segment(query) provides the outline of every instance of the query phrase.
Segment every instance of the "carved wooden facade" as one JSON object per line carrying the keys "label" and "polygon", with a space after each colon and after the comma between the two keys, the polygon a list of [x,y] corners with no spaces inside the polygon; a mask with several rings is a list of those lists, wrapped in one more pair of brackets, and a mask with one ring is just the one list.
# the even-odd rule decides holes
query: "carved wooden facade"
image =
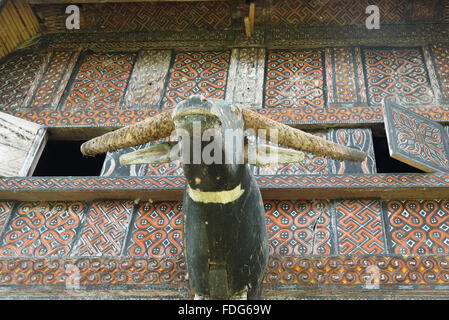
{"label": "carved wooden facade", "polygon": [[[306,130],[329,140],[368,152],[367,160],[360,164],[307,155],[303,163],[253,168],[264,199],[270,256],[264,280],[263,297],[272,298],[325,296],[326,287],[345,297],[381,297],[386,294],[401,297],[419,297],[424,293],[447,297],[449,293],[449,174],[447,169],[449,102],[449,1],[400,0],[378,0],[381,16],[380,30],[366,30],[365,23],[367,1],[256,0],[255,26],[251,38],[245,35],[243,20],[250,7],[243,1],[97,3],[88,0],[80,6],[81,30],[65,29],[65,4],[34,0],[28,1],[40,24],[41,34],[0,60],[0,111],[40,125],[50,139],[85,140],[104,132],[154,116],[194,94],[221,99],[252,109],[274,120]],[[121,151],[108,154],[97,176],[65,177],[13,176],[0,178],[0,295],[11,295],[11,288],[23,287],[32,295],[55,296],[67,294],[66,283],[69,264],[78,267],[82,294],[133,295],[136,291],[147,297],[187,297],[186,267],[183,255],[182,189],[185,181],[180,163],[123,167],[117,162]],[[380,172],[373,141],[386,136],[385,123],[402,132],[408,144],[418,145],[430,159],[440,151],[440,164],[428,173]],[[403,114],[393,117],[384,112],[385,102],[392,98]],[[366,289],[373,265],[378,272],[380,289]],[[441,137],[440,144],[417,133]],[[424,156],[418,152],[409,152],[411,157]]]}

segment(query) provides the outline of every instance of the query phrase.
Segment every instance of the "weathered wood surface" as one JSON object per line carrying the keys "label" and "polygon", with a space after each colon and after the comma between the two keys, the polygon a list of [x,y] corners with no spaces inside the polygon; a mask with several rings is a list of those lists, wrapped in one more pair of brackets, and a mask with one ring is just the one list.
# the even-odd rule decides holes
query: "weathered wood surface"
{"label": "weathered wood surface", "polygon": [[40,130],[40,125],[17,118],[5,113],[0,113],[0,176],[26,176],[32,171],[35,165],[46,139],[46,129]]}
{"label": "weathered wood surface", "polygon": [[165,79],[169,71],[171,55],[171,50],[141,50],[138,55],[133,71],[125,98],[127,108],[128,107],[138,107],[147,108],[150,106],[156,106],[160,101],[164,91]]}

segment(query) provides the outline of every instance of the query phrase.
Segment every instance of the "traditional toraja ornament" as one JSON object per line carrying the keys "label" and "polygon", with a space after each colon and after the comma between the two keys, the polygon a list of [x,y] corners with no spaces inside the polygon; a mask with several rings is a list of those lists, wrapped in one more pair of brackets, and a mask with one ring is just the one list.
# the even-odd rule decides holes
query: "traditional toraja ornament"
{"label": "traditional toraja ornament", "polygon": [[[258,165],[303,161],[304,155],[300,150],[341,160],[362,161],[367,157],[364,152],[336,144],[269,119],[249,110],[233,106],[221,100],[193,96],[178,104],[172,112],[164,112],[154,117],[93,139],[83,144],[80,149],[84,155],[93,155],[138,145],[169,136],[174,129],[181,142],[155,145],[146,150],[134,152],[121,156],[121,164],[169,162],[174,159],[181,159],[186,180],[183,204],[185,249],[189,276],[190,294],[196,298],[253,298],[261,296],[261,284],[268,261],[268,246],[264,207],[259,189],[251,171],[245,163]],[[264,134],[268,140],[297,150],[260,145],[253,149],[248,137],[243,136],[244,128],[257,135]],[[234,132],[230,144],[229,133]]]}
{"label": "traditional toraja ornament", "polygon": [[392,157],[427,172],[433,172],[438,171],[445,172],[449,172],[449,138],[443,126],[424,116],[413,112],[398,105],[391,100],[385,101],[384,114],[386,131],[391,158]]}

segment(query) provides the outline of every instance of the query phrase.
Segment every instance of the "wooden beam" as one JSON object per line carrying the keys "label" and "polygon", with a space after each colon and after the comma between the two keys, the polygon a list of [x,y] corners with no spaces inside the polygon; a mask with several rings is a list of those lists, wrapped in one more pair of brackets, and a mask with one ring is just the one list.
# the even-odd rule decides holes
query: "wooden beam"
{"label": "wooden beam", "polygon": [[[264,200],[274,200],[323,199],[334,200],[343,198],[348,199],[367,199],[372,198],[384,200],[433,199],[449,199],[449,173],[436,173],[434,174],[380,174],[336,175],[286,175],[272,176],[256,175],[256,180],[259,185]],[[146,201],[181,201],[184,190],[185,178],[181,176],[148,176],[146,177],[26,177],[0,178],[0,199],[7,200],[34,201],[70,201],[74,200],[87,201],[102,199],[124,199]]]}
{"label": "wooden beam", "polygon": [[244,21],[245,31],[246,36],[249,37],[251,36],[251,29],[250,22],[248,17],[244,17]]}
{"label": "wooden beam", "polygon": [[72,0],[21,0],[25,3],[32,4],[72,4],[77,3],[75,4],[94,3],[119,3],[142,2],[189,2],[216,1],[214,2],[223,1],[227,1],[225,0],[76,0],[75,2]]}
{"label": "wooden beam", "polygon": [[250,30],[251,34],[255,33],[254,32],[255,13],[255,2],[251,2],[249,6],[249,16]]}

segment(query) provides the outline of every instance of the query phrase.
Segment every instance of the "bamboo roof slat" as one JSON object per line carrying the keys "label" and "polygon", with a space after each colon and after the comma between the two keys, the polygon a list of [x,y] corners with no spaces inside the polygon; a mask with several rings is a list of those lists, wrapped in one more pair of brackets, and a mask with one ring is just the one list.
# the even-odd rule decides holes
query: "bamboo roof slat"
{"label": "bamboo roof slat", "polygon": [[1,58],[12,52],[16,47],[33,37],[39,32],[39,26],[38,21],[29,4],[22,1],[14,0],[0,0],[0,58]]}

